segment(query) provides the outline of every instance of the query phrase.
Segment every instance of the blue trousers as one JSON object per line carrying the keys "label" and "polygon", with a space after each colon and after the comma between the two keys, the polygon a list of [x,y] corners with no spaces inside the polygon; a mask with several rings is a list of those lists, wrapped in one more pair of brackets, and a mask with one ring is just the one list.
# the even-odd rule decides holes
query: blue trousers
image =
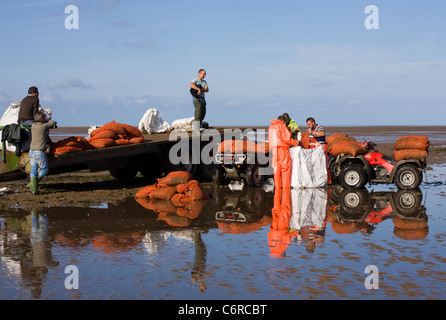
{"label": "blue trousers", "polygon": [[[34,150],[30,150],[29,153],[30,160],[31,166],[31,170],[30,177],[36,177],[39,175],[40,178],[43,178],[49,172],[48,163],[47,157],[44,151]],[[39,168],[40,169],[40,173],[38,173]]]}

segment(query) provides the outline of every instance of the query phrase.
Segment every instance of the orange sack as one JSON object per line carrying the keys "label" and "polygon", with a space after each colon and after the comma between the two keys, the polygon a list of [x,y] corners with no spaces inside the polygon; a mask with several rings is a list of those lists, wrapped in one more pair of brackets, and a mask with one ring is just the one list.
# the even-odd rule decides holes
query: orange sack
{"label": "orange sack", "polygon": [[332,134],[327,137],[326,138],[326,143],[329,144],[334,140],[338,138],[342,138],[347,137],[349,136],[347,134],[339,133],[335,133],[337,134]]}
{"label": "orange sack", "polygon": [[426,150],[429,146],[429,140],[427,136],[419,135],[408,135],[410,136],[405,136],[397,139],[394,146],[395,150],[411,149],[415,149]]}
{"label": "orange sack", "polygon": [[331,142],[327,144],[327,151],[330,152],[335,144],[340,141],[351,141],[356,142],[356,139],[353,137],[338,137],[336,138],[331,140]]}
{"label": "orange sack", "polygon": [[351,154],[353,156],[362,155],[366,155],[367,151],[363,146],[362,148],[361,144],[354,141],[339,141],[332,147],[331,152],[332,155],[337,155],[343,153]]}
{"label": "orange sack", "polygon": [[90,139],[87,141],[97,148],[104,148],[119,145],[135,144],[144,142],[144,138],[142,134],[138,128],[125,124],[117,123],[114,121],[106,124],[95,130],[90,134]]}
{"label": "orange sack", "polygon": [[175,193],[176,193],[176,187],[162,187],[154,189],[150,194],[149,196],[152,200],[153,199],[170,200]]}
{"label": "orange sack", "polygon": [[395,159],[396,161],[400,161],[406,159],[424,159],[428,157],[428,153],[427,150],[415,149],[404,149],[400,150],[396,150],[394,154]]}
{"label": "orange sack", "polygon": [[151,185],[144,187],[138,191],[135,195],[135,198],[145,198],[150,196],[150,193],[156,189],[157,189],[157,186],[155,185]]}
{"label": "orange sack", "polygon": [[170,186],[176,186],[180,184],[185,184],[190,180],[192,179],[192,175],[188,172],[184,171],[173,171],[175,172],[170,172],[167,176],[163,178],[157,179],[159,186],[165,186],[163,187]]}
{"label": "orange sack", "polygon": [[88,142],[85,138],[76,136],[73,136],[68,138],[58,141],[52,145],[51,150],[51,154],[57,155],[62,154],[73,152],[77,152],[87,150],[95,149],[95,147]]}

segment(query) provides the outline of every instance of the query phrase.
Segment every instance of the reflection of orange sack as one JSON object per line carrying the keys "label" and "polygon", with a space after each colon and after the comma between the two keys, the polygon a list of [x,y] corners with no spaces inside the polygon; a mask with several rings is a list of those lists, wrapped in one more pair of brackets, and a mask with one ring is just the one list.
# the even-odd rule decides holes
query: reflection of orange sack
{"label": "reflection of orange sack", "polygon": [[359,227],[355,222],[346,223],[342,223],[334,222],[333,221],[332,226],[333,231],[339,234],[351,234],[355,233],[361,229],[360,225]]}
{"label": "reflection of orange sack", "polygon": [[185,199],[185,195],[181,193],[176,193],[176,194],[172,196],[171,201],[175,206],[180,207],[184,206]]}
{"label": "reflection of orange sack", "polygon": [[155,211],[152,205],[152,203],[148,198],[142,197],[140,198],[136,198],[136,201],[143,207],[149,210]]}
{"label": "reflection of orange sack", "polygon": [[191,220],[184,216],[181,217],[176,214],[176,212],[174,213],[161,212],[158,216],[157,220],[161,220],[166,222],[168,224],[173,227],[186,227],[190,225],[191,221]]}
{"label": "reflection of orange sack", "polygon": [[155,211],[159,213],[163,212],[176,213],[177,211],[177,207],[169,200],[151,200],[151,206],[153,209]]}
{"label": "reflection of orange sack", "polygon": [[402,229],[394,227],[394,234],[400,238],[406,240],[421,240],[426,238],[428,234],[428,229]]}
{"label": "reflection of orange sack", "polygon": [[397,216],[393,219],[395,227],[402,229],[423,229],[427,228],[427,219],[419,220],[413,220],[403,219]]}

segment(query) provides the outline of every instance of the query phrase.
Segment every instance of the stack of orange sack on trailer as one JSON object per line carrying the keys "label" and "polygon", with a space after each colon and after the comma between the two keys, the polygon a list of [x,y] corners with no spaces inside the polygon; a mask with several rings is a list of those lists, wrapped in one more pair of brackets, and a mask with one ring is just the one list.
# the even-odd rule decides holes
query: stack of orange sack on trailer
{"label": "stack of orange sack on trailer", "polygon": [[177,171],[169,173],[165,178],[157,179],[157,183],[145,187],[140,190],[134,195],[139,204],[148,209],[157,212],[159,220],[163,220],[172,226],[183,227],[188,225],[195,218],[199,215],[205,203],[205,201],[209,199],[209,195],[203,191],[199,182],[192,179],[192,175],[184,171]]}
{"label": "stack of orange sack on trailer", "polygon": [[424,159],[428,157],[429,140],[427,136],[419,135],[409,135],[397,139],[394,145],[395,150],[394,155],[396,161],[399,161],[410,158],[420,159]]}
{"label": "stack of orange sack on trailer", "polygon": [[367,152],[362,143],[357,141],[354,137],[350,137],[346,134],[339,133],[337,134],[333,134],[327,137],[326,140],[327,145],[327,150],[330,154],[334,155],[345,154],[349,154],[353,156],[361,155],[365,155]]}
{"label": "stack of orange sack on trailer", "polygon": [[90,136],[88,142],[96,148],[103,148],[121,145],[135,144],[144,142],[144,138],[140,130],[133,126],[126,124],[117,123],[114,121],[108,123],[93,131]]}
{"label": "stack of orange sack on trailer", "polygon": [[248,140],[225,140],[218,146],[217,153],[231,153],[235,154],[250,153],[262,153],[269,154],[269,142],[255,142]]}
{"label": "stack of orange sack on trailer", "polygon": [[51,147],[50,153],[54,155],[66,154],[67,153],[76,152],[95,149],[95,147],[88,142],[85,138],[76,136],[74,136],[55,142]]}

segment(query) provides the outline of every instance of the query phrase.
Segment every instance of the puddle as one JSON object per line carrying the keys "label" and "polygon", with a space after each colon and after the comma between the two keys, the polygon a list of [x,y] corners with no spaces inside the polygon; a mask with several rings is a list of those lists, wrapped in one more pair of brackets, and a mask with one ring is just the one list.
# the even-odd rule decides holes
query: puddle
{"label": "puddle", "polygon": [[[212,198],[200,207],[197,215],[183,216],[177,211],[156,212],[145,208],[131,197],[117,204],[102,203],[90,208],[62,207],[26,211],[21,209],[0,212],[0,299],[180,299],[191,300],[238,299],[289,300],[302,299],[446,299],[446,219],[444,214],[446,166],[434,166],[420,190],[409,192],[398,191],[393,185],[369,185],[366,190],[355,191],[336,188],[296,190],[288,192],[268,192],[260,188],[231,189],[207,187]],[[79,290],[66,288],[67,266],[75,266],[78,271]],[[372,266],[378,271],[376,289],[368,289],[366,268]]]}

